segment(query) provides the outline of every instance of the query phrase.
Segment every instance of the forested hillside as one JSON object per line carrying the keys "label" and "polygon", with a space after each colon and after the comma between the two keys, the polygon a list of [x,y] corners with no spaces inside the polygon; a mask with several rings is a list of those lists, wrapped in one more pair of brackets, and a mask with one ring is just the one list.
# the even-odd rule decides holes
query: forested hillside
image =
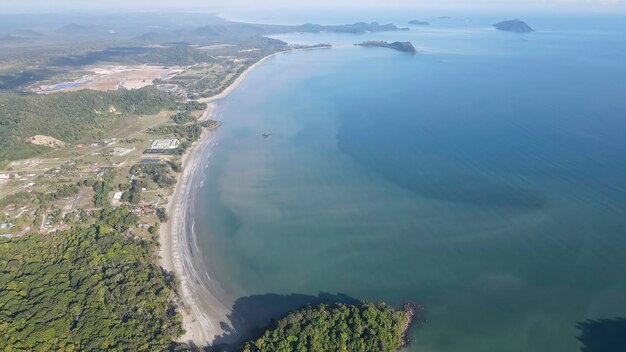
{"label": "forested hillside", "polygon": [[97,227],[62,233],[32,236],[0,241],[0,350],[8,351],[165,351],[180,332],[179,318],[170,304],[172,290],[160,268],[154,264],[150,247],[146,242],[113,232],[108,233],[104,229],[108,227],[104,223]]}
{"label": "forested hillside", "polygon": [[198,63],[203,63],[216,61],[211,56],[192,47],[185,45],[180,45],[176,46],[163,48],[157,48],[141,58],[144,63],[153,64],[166,65],[170,66],[175,65],[192,65]]}
{"label": "forested hillside", "polygon": [[281,319],[272,326],[259,338],[245,344],[242,348],[244,352],[305,352],[309,351],[324,352],[356,351],[363,352],[394,352],[401,348],[405,342],[403,336],[410,323],[412,316],[412,311],[398,311],[381,303],[379,304],[366,303],[359,306],[340,304],[329,306],[307,307],[292,313]]}
{"label": "forested hillside", "polygon": [[121,89],[116,91],[104,92],[89,90],[83,90],[75,92],[44,95],[32,95],[22,96],[10,94],[0,95],[0,164],[5,160],[14,160],[33,156],[49,149],[45,147],[29,145],[26,141],[28,137],[41,134],[53,137],[69,143],[103,137],[105,131],[116,121],[126,116],[131,115],[153,114],[168,108],[175,108],[174,99],[169,95],[159,91],[153,87],[147,87],[142,89],[132,90]]}

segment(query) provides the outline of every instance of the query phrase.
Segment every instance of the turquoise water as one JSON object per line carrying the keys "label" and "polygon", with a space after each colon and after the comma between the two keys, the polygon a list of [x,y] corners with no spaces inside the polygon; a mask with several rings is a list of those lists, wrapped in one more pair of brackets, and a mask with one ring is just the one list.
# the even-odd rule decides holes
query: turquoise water
{"label": "turquoise water", "polygon": [[[337,48],[279,54],[254,71],[235,93],[218,105],[217,114],[222,123],[196,206],[198,241],[205,254],[209,273],[234,297],[273,294],[343,293],[358,299],[383,300],[397,306],[409,299],[424,306],[423,324],[413,329],[411,351],[547,351],[577,351],[581,344],[576,324],[590,319],[626,317],[626,64],[625,21],[612,16],[581,21],[537,17],[538,32],[525,35],[497,32],[487,25],[500,18],[435,23],[431,28],[413,27],[410,32],[381,33],[358,36],[329,34],[279,36],[285,41],[301,43],[333,42]],[[355,42],[378,40],[411,40],[421,53],[414,56],[386,49],[351,47]]]}

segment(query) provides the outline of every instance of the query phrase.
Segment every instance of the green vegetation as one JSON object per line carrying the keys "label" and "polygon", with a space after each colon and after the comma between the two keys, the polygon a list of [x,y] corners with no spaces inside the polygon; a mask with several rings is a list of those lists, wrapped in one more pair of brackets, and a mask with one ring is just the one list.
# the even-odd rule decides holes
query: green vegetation
{"label": "green vegetation", "polygon": [[181,112],[171,116],[172,121],[173,121],[177,124],[181,125],[182,124],[186,124],[195,120],[192,115],[188,112]]}
{"label": "green vegetation", "polygon": [[169,219],[169,217],[167,213],[165,208],[160,207],[156,209],[156,215],[160,222],[167,222]]}
{"label": "green vegetation", "polygon": [[162,48],[158,48],[152,51],[143,57],[143,61],[146,63],[173,66],[173,65],[184,66],[192,65],[198,63],[205,63],[215,61],[212,57],[192,47],[185,45],[179,45],[177,46]]}
{"label": "green vegetation", "polygon": [[411,42],[396,42],[390,43],[383,41],[367,41],[362,43],[354,45],[366,47],[378,47],[387,48],[403,52],[412,53],[416,53],[417,51]]}
{"label": "green vegetation", "polygon": [[35,194],[40,204],[45,204],[49,202],[69,197],[74,196],[79,193],[79,186],[76,184],[67,184],[59,187],[56,192],[46,193],[37,193]]}
{"label": "green vegetation", "polygon": [[129,189],[123,193],[121,200],[126,201],[132,204],[139,204],[141,200],[141,194],[142,190],[145,186],[145,182],[138,180],[132,180]]}
{"label": "green vegetation", "polygon": [[[11,231],[16,238],[0,240],[0,351],[148,351],[184,350],[172,342],[181,332],[179,319],[172,306],[174,283],[156,264],[154,252],[159,223],[168,221],[168,215],[160,200],[163,195],[142,194],[142,188],[169,187],[175,183],[175,172],[182,171],[178,157],[161,164],[139,164],[130,169],[131,180],[115,178],[125,175],[131,163],[121,163],[108,152],[72,158],[84,152],[75,150],[56,154],[64,158],[80,159],[70,174],[64,167],[36,177],[35,187],[0,199],[1,208],[11,203],[12,214],[1,214],[3,222],[16,222]],[[289,49],[287,43],[264,36],[272,33],[333,31],[360,33],[370,31],[400,30],[392,25],[357,23],[352,25],[324,26],[309,24],[301,26],[281,26],[232,23],[203,14],[199,17],[206,27],[181,29],[176,27],[138,37],[139,30],[153,27],[124,15],[115,26],[116,40],[96,26],[65,26],[58,36],[45,35],[47,45],[23,45],[0,52],[0,58],[9,59],[18,66],[4,66],[0,75],[0,89],[14,89],[16,94],[0,93],[0,169],[6,167],[9,161],[28,158],[53,151],[51,147],[29,144],[26,139],[39,134],[53,137],[67,143],[88,142],[106,137],[106,133],[130,116],[155,114],[163,110],[177,110],[170,124],[154,128],[147,132],[180,138],[181,143],[175,154],[180,155],[201,135],[203,128],[215,128],[220,124],[215,121],[197,121],[194,117],[208,105],[186,99],[197,96],[211,96],[222,92],[250,65],[269,54]],[[357,306],[336,305],[302,309],[271,325],[261,338],[243,345],[244,351],[395,351],[403,342],[403,333],[411,316],[380,304],[365,304]],[[145,63],[188,66],[184,73],[166,81],[180,86],[185,91],[171,94],[161,92],[154,87],[106,92],[83,90],[75,92],[34,95],[18,90],[45,82],[63,81],[83,74],[86,67],[95,63],[120,64]],[[117,188],[123,192],[121,205],[113,208],[109,196]],[[143,141],[130,134],[120,137],[122,143],[133,144]],[[192,45],[215,45],[211,50],[199,50]],[[86,205],[93,189],[93,209]],[[53,232],[66,227],[76,227],[64,232]],[[158,15],[153,24],[161,24],[162,17]],[[44,236],[35,231],[51,231]]]}
{"label": "green vegetation", "polygon": [[300,352],[311,351],[322,352],[326,351],[331,352],[349,351],[353,352],[395,352],[405,344],[403,336],[412,316],[412,311],[398,311],[381,303],[377,304],[365,303],[359,306],[340,304],[305,308],[290,314],[271,325],[259,339],[245,343],[242,348],[244,352]]}
{"label": "green vegetation", "polygon": [[165,135],[172,135],[177,138],[187,140],[192,142],[196,140],[200,137],[202,131],[202,127],[200,123],[193,123],[195,124],[183,125],[166,125],[153,128],[149,129],[146,133]]}
{"label": "green vegetation", "polygon": [[[37,235],[9,240],[0,240],[0,345],[4,351],[84,351],[96,350],[117,351],[166,351],[181,331],[179,319],[171,304],[172,285],[153,261],[151,244],[116,232],[107,232],[112,229],[102,221],[99,226],[57,234]],[[128,218],[126,210],[102,212],[107,224]]]}
{"label": "green vegetation", "polygon": [[[103,180],[95,181],[92,186],[94,193],[93,202],[95,207],[105,207],[110,205],[109,197],[109,193],[114,189],[113,181],[115,177],[115,170],[110,168],[106,169],[102,172],[103,176]],[[84,184],[91,184],[89,181]]]}
{"label": "green vegetation", "polygon": [[164,188],[165,187],[173,186],[176,182],[175,177],[171,176],[169,172],[171,166],[167,164],[138,164],[133,166],[130,170],[130,175],[141,176],[147,175],[154,182],[160,187]]}
{"label": "green vegetation", "polygon": [[31,199],[31,194],[27,192],[16,192],[18,193],[11,194],[2,198],[0,198],[0,207],[4,207],[10,204],[14,204],[15,206],[20,207],[27,204]]}
{"label": "green vegetation", "polygon": [[131,213],[130,209],[126,206],[122,206],[116,208],[108,207],[100,211],[98,215],[99,225],[100,227],[104,224],[106,227],[111,228],[116,231],[125,232],[130,228],[137,225],[138,220],[137,216]]}
{"label": "green vegetation", "polygon": [[132,90],[122,89],[110,92],[102,92],[89,90],[45,95],[30,95],[22,96],[10,94],[0,95],[0,161],[24,159],[50,151],[49,147],[27,144],[26,139],[34,135],[47,135],[71,143],[104,137],[104,132],[120,119],[130,115],[156,114],[162,110],[175,108],[173,97],[152,87],[147,87],[142,89]]}
{"label": "green vegetation", "polygon": [[179,106],[179,110],[182,110],[187,112],[196,111],[201,111],[206,110],[207,106],[207,104],[205,103],[201,103],[196,101],[192,101]]}

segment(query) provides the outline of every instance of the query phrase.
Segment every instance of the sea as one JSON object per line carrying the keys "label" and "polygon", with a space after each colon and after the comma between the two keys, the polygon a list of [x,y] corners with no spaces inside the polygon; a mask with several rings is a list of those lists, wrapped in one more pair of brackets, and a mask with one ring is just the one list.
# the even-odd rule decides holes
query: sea
{"label": "sea", "polygon": [[[405,351],[434,352],[567,352],[576,351],[615,352],[626,337],[626,35],[626,14],[595,14],[523,13],[523,19],[537,30],[531,34],[496,31],[491,24],[518,16],[511,13],[461,14],[409,12],[325,13],[321,11],[281,17],[275,13],[235,13],[233,19],[272,23],[347,23],[359,21],[390,22],[410,30],[364,34],[298,33],[273,36],[293,44],[332,43],[334,48],[291,52],[273,56],[256,69],[234,93],[217,104],[216,118],[222,121],[196,196],[194,216],[198,244],[206,263],[205,271],[235,300],[234,315],[241,323],[255,314],[277,315],[304,303],[353,300],[382,301],[397,308],[409,301],[421,307]],[[367,40],[410,41],[419,50],[417,54],[353,45]],[[408,20],[428,20],[430,26],[410,26]]]}

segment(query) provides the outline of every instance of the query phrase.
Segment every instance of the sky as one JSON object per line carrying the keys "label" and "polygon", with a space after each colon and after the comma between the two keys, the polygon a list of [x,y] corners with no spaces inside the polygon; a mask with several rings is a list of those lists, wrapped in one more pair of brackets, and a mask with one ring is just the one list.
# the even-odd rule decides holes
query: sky
{"label": "sky", "polygon": [[480,10],[517,9],[527,11],[555,10],[564,11],[594,11],[603,12],[626,11],[626,0],[0,0],[0,13],[42,12],[97,11],[117,12],[122,11],[146,11],[150,12],[169,11],[201,11],[214,12],[272,7],[283,8],[343,7],[409,7],[429,9],[446,8],[456,10]]}

